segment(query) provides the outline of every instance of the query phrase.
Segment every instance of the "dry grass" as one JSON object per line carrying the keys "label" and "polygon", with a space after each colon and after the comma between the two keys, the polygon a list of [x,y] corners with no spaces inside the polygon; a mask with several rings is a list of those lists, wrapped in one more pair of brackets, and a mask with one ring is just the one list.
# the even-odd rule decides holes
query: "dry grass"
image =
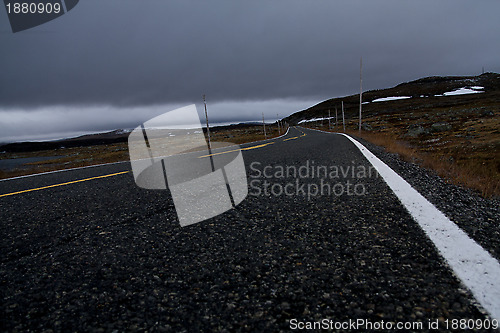
{"label": "dry grass", "polygon": [[256,141],[272,138],[284,133],[282,131],[278,132],[278,128],[276,125],[268,126],[266,124],[266,136],[264,136],[263,126],[254,126],[242,128],[230,129],[225,129],[215,130],[211,131],[211,140],[214,142],[229,142],[237,144],[241,144]]}
{"label": "dry grass", "polygon": [[[470,141],[471,136],[467,137],[462,137],[457,134],[462,129],[459,127],[448,133],[437,133],[426,140],[405,138],[403,134],[394,127],[378,131],[361,131],[355,130],[355,121],[348,123],[346,133],[366,140],[376,145],[384,147],[388,152],[397,154],[404,160],[421,165],[423,167],[434,171],[440,176],[451,183],[469,188],[478,192],[484,197],[490,198],[495,197],[500,197],[500,153],[498,149],[498,134],[494,128],[498,125],[498,118],[487,121],[492,127],[482,126],[483,134],[475,137],[474,143]],[[308,127],[328,130],[327,126],[322,126],[318,123],[309,123]],[[371,119],[372,126],[376,126],[376,121]],[[480,119],[480,124],[485,125],[486,121]],[[407,128],[408,122],[401,128]]]}
{"label": "dry grass", "polygon": [[129,159],[127,146],[124,142],[120,144],[91,146],[87,147],[64,148],[62,149],[23,153],[11,153],[3,154],[2,159],[7,158],[18,158],[56,156],[63,156],[63,157],[26,164],[13,170],[6,171],[0,169],[0,179],[8,178],[45,172],[108,163],[124,161]]}
{"label": "dry grass", "polygon": [[[109,163],[125,161],[129,160],[128,146],[127,143],[116,143],[118,144],[99,145],[84,147],[64,148],[60,149],[21,153],[4,153],[0,154],[0,159],[13,159],[18,158],[63,156],[63,157],[26,164],[19,168],[7,171],[0,169],[0,179],[3,179],[58,170]],[[228,142],[239,144],[262,140],[264,139],[264,134],[262,126],[250,126],[248,127],[232,129],[218,128],[214,129],[211,133],[211,138],[213,142]],[[267,138],[275,137],[279,135],[277,125],[266,126],[266,130]]]}
{"label": "dry grass", "polygon": [[367,132],[349,131],[349,134],[360,137],[370,142],[383,147],[389,152],[398,154],[403,159],[410,162],[416,163],[428,169],[435,171],[437,174],[451,183],[469,188],[477,191],[485,197],[489,197],[500,196],[500,183],[498,173],[490,165],[485,163],[483,159],[470,159],[465,163],[459,159],[444,158],[439,154],[434,154],[423,151],[405,142],[398,141],[394,135],[387,135],[383,133],[373,133]]}

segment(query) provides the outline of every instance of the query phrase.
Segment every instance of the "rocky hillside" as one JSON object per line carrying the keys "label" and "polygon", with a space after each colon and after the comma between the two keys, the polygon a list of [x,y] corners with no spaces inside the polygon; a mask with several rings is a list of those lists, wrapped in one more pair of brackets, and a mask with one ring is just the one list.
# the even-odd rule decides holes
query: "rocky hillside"
{"label": "rocky hillside", "polygon": [[[409,82],[403,83],[391,88],[367,91],[363,93],[363,117],[369,117],[381,114],[388,114],[394,112],[411,111],[441,111],[452,108],[461,107],[465,108],[472,105],[477,105],[493,112],[499,111],[500,105],[500,75],[495,73],[486,73],[478,76],[465,76],[429,77]],[[340,111],[341,102],[344,102],[346,119],[358,116],[359,104],[359,94],[329,99],[307,109],[293,114],[284,119],[293,125],[300,121],[328,116],[328,110],[334,111],[336,107]],[[482,87],[485,93],[441,96],[446,93],[469,87]],[[375,101],[387,97],[412,97],[404,99],[384,101]]]}
{"label": "rocky hillside", "polygon": [[456,183],[464,184],[489,196],[500,195],[500,74],[486,73],[476,77],[431,77],[401,84],[392,88],[369,91],[363,94],[363,131],[358,134],[359,95],[355,95],[327,100],[308,109],[291,115],[286,119],[289,123],[328,130],[328,121],[314,120],[327,118],[329,109],[334,118],[336,107],[339,112],[339,125],[335,127],[334,119],[331,119],[332,131],[343,131],[340,113],[341,100],[344,102],[347,131],[357,136],[361,136],[377,144],[394,147],[398,145],[397,152],[402,151],[413,160],[418,160]]}

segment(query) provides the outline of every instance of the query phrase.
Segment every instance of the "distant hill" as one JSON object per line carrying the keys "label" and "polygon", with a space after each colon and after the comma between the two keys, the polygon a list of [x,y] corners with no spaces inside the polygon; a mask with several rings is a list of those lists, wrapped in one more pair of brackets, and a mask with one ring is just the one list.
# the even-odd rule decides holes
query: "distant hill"
{"label": "distant hill", "polygon": [[[462,103],[469,103],[471,99],[486,98],[484,97],[500,100],[500,75],[496,73],[485,73],[478,76],[447,76],[443,77],[437,76],[422,78],[414,81],[402,83],[392,88],[373,90],[363,92],[363,111],[363,115],[372,116],[380,112],[390,113],[392,108],[413,110],[430,107],[441,108]],[[324,117],[328,116],[328,109],[335,113],[335,106],[340,113],[341,102],[343,101],[347,119],[358,116],[359,109],[359,94],[335,98],[326,100],[305,110],[299,111],[283,119],[292,125],[298,124],[298,121]],[[483,94],[473,94],[446,96],[437,96],[465,87],[482,87]],[[378,99],[388,97],[399,97],[397,96],[411,97],[409,98],[384,102],[372,102]]]}
{"label": "distant hill", "polygon": [[83,147],[97,145],[118,143],[127,141],[128,135],[131,132],[124,130],[116,130],[108,132],[95,134],[90,134],[77,137],[57,140],[36,142],[23,142],[11,143],[3,145],[0,145],[0,151],[11,152],[27,152],[34,151],[51,150],[63,148],[78,147]]}
{"label": "distant hill", "polygon": [[[0,151],[11,152],[30,152],[46,150],[51,150],[63,148],[82,147],[128,142],[128,137],[132,129],[116,129],[118,130],[94,134],[89,134],[76,137],[49,141],[27,142],[20,142],[4,144],[0,143]],[[222,126],[218,126],[210,127],[211,131],[217,132],[223,130],[240,129],[263,124],[258,122],[249,122],[247,123],[241,123]]]}

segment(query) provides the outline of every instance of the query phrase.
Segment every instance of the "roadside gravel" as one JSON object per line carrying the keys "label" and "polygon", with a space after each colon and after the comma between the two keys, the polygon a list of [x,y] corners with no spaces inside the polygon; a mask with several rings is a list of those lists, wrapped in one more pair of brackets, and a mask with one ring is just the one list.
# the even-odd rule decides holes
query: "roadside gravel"
{"label": "roadside gravel", "polygon": [[404,161],[396,154],[389,153],[383,148],[370,143],[363,139],[354,137],[408,182],[421,194],[461,228],[473,239],[489,252],[495,259],[500,260],[500,198],[485,199],[478,193],[466,188],[449,183],[431,170],[425,169],[416,164]]}

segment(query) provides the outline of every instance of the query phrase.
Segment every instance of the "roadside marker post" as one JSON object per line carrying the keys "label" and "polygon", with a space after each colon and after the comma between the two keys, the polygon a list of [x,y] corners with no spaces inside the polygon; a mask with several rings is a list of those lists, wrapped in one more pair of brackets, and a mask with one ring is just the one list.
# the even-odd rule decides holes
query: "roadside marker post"
{"label": "roadside marker post", "polygon": [[337,118],[338,118],[337,115],[337,105],[335,108],[335,120],[336,118],[335,123],[335,128],[337,128],[338,121]]}
{"label": "roadside marker post", "polygon": [[342,102],[342,114],[343,128],[344,134],[345,132],[345,122],[344,109],[343,100]]}
{"label": "roadside marker post", "polygon": [[362,56],[360,59],[360,92],[359,109],[359,132],[361,132],[362,118]]}
{"label": "roadside marker post", "polygon": [[331,125],[330,112],[330,108],[328,111],[328,129],[331,130]]}

